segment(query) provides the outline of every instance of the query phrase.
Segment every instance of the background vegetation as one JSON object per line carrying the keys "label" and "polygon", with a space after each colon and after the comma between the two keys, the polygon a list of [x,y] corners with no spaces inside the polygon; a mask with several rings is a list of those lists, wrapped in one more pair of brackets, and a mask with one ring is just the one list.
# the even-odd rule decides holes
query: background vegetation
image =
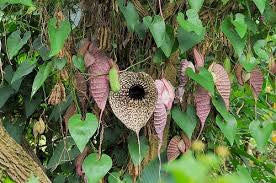
{"label": "background vegetation", "polygon": [[[3,125],[7,131],[16,141],[27,149],[32,149],[52,182],[106,182],[111,183],[128,182],[275,182],[276,170],[276,97],[275,93],[276,47],[276,1],[272,0],[149,0],[92,0],[73,1],[61,0],[52,1],[38,0],[0,0],[0,70],[1,76],[0,99],[0,117]],[[89,93],[89,86],[80,84],[82,77],[86,81],[91,77],[85,66],[84,58],[86,50],[86,40],[91,40],[102,51],[117,64],[120,70],[143,71],[149,74],[155,79],[166,78],[176,89],[181,83],[181,76],[186,74],[189,81],[185,86],[185,92],[181,102],[176,101],[169,113],[164,133],[161,157],[162,161],[161,173],[159,170],[158,151],[158,142],[152,118],[140,132],[140,152],[135,134],[126,128],[114,115],[109,105],[105,107],[102,118],[103,127],[97,130],[101,111]],[[215,77],[210,68],[212,63],[222,64],[230,79],[231,87],[229,111],[220,96]],[[194,100],[197,86],[203,86],[211,95],[210,104],[211,110],[205,122],[197,117],[198,106]],[[201,58],[204,62],[203,68],[195,74],[191,69],[184,73],[179,73],[180,61],[186,59],[197,65]],[[173,151],[175,157],[181,154],[179,159],[167,162],[167,148],[172,139],[184,142],[184,150],[177,147]],[[0,182],[12,182],[12,178],[2,170]],[[254,83],[253,73],[258,70],[261,83]],[[33,175],[28,182],[37,182],[39,178]],[[200,135],[200,128],[204,125],[203,131]],[[77,130],[84,128],[83,134]],[[101,158],[97,157],[102,151]],[[85,123],[81,123],[85,116]]]}

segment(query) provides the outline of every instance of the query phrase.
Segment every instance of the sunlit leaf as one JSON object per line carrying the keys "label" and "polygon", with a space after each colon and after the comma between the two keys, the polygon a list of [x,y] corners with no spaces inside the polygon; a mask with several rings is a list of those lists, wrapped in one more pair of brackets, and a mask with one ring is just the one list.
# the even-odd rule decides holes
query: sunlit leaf
{"label": "sunlit leaf", "polygon": [[199,11],[203,4],[204,0],[188,0],[189,4],[191,8],[192,9],[194,9],[197,13]]}
{"label": "sunlit leaf", "polygon": [[264,48],[266,45],[267,44],[265,40],[259,40],[257,41],[256,41],[253,47],[253,48],[255,52],[258,56],[258,57],[267,62],[269,58],[269,56],[265,49]]}
{"label": "sunlit leaf", "polygon": [[241,38],[243,38],[245,36],[247,29],[247,25],[245,21],[245,16],[243,14],[239,13],[238,12],[235,16],[235,20],[233,21],[232,22],[232,23],[235,27],[235,29]]}
{"label": "sunlit leaf", "polygon": [[5,4],[3,3],[14,4],[20,4],[28,6],[33,6],[32,0],[1,0],[0,5],[1,3]]}
{"label": "sunlit leaf", "polygon": [[253,0],[253,1],[261,13],[262,15],[265,9],[266,1],[267,0]]}
{"label": "sunlit leaf", "polygon": [[235,120],[224,121],[220,115],[217,115],[216,118],[216,124],[217,124],[224,135],[230,143],[232,146],[234,142],[237,129],[237,124]]}

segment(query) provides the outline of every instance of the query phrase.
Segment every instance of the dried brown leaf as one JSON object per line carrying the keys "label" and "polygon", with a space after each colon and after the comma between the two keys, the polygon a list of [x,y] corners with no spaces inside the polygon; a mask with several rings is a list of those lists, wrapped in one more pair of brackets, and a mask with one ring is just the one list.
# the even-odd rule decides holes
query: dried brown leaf
{"label": "dried brown leaf", "polygon": [[84,160],[89,153],[90,152],[90,148],[87,146],[86,146],[82,153],[77,156],[75,163],[76,173],[80,176],[84,175],[83,174],[83,172],[82,165]]}
{"label": "dried brown leaf", "polygon": [[51,92],[50,96],[48,100],[48,104],[52,105],[56,105],[64,101],[65,101],[66,97],[65,89],[63,84],[60,82],[58,82],[54,87]]}
{"label": "dried brown leaf", "polygon": [[226,71],[222,65],[218,64],[212,64],[211,67],[211,72],[213,72],[215,76],[214,80],[215,82],[216,87],[219,93],[223,99],[227,109],[229,110],[229,100],[230,96],[231,86],[230,80]]}
{"label": "dried brown leaf", "polygon": [[77,113],[77,109],[74,103],[72,103],[67,109],[63,117],[64,121],[65,129],[65,134],[67,134],[68,130],[68,122],[71,116],[72,116]]}
{"label": "dried brown leaf", "polygon": [[238,64],[236,66],[236,70],[235,71],[237,79],[240,85],[244,85],[244,82],[242,76],[243,71],[244,73],[242,65]]}
{"label": "dried brown leaf", "polygon": [[181,152],[178,147],[179,142],[181,141],[181,137],[179,136],[174,136],[170,141],[168,146],[167,149],[167,157],[168,161],[171,161],[176,159],[181,153]]}
{"label": "dried brown leaf", "polygon": [[262,90],[263,78],[262,72],[257,68],[253,70],[250,74],[250,78],[249,82],[251,87],[253,90],[254,97],[257,98],[261,91]]}
{"label": "dried brown leaf", "polygon": [[210,97],[207,90],[206,90],[200,86],[197,86],[195,94],[195,101],[196,109],[196,113],[200,120],[201,126],[201,128],[198,136],[200,135],[202,131],[206,120],[211,109],[210,101]]}
{"label": "dried brown leaf", "polygon": [[77,95],[81,104],[82,110],[84,110],[85,111],[87,106],[88,98],[87,92],[88,92],[87,82],[84,77],[80,72],[76,72],[75,76],[76,80],[76,87]]}

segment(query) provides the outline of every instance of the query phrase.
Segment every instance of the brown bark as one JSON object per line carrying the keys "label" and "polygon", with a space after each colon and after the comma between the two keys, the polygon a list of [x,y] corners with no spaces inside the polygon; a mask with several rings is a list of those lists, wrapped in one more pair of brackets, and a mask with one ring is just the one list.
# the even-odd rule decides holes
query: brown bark
{"label": "brown bark", "polygon": [[16,142],[5,130],[0,121],[0,170],[4,171],[8,176],[16,182],[21,183],[25,182],[30,178],[32,174],[36,177],[38,177],[40,182],[43,183],[47,183],[51,182],[46,175],[40,166],[34,161],[30,155],[26,153],[20,145],[16,143]]}

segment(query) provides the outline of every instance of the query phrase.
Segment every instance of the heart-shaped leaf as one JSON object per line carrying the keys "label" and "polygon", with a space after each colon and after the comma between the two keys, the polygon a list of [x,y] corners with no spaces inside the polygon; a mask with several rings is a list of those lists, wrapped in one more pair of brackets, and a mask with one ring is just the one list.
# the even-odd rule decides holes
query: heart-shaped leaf
{"label": "heart-shaped leaf", "polygon": [[96,117],[95,115],[91,113],[87,113],[86,116],[85,120],[82,120],[81,118],[81,114],[76,114],[71,117],[70,118],[68,124],[69,131],[76,144],[81,152],[83,151],[90,138],[92,137],[96,130],[98,126],[98,122]]}
{"label": "heart-shaped leaf", "polygon": [[261,128],[260,123],[260,121],[254,120],[256,121],[252,121],[249,126],[249,129],[252,136],[255,140],[257,144],[257,146],[261,152],[265,151],[265,148],[268,142],[268,140],[272,132],[273,128],[273,124],[271,122],[267,122],[262,124],[263,125]]}
{"label": "heart-shaped leaf", "polygon": [[236,124],[235,120],[229,120],[228,122],[224,121],[223,120],[221,116],[219,115],[217,115],[216,118],[216,123],[219,127],[222,132],[225,136],[231,145],[233,145],[236,133],[237,127],[237,122]]}
{"label": "heart-shaped leaf", "polygon": [[11,81],[11,83],[13,83],[21,78],[26,75],[27,75],[32,72],[32,71],[35,67],[35,64],[31,62],[29,61],[31,60],[27,60],[25,61],[19,65],[13,76],[13,77]]}
{"label": "heart-shaped leaf", "polygon": [[191,8],[192,9],[194,9],[197,13],[199,11],[203,4],[204,0],[188,0],[189,4]]}
{"label": "heart-shaped leaf", "polygon": [[39,70],[36,76],[35,77],[32,87],[31,97],[33,96],[42,85],[44,82],[48,77],[51,72],[52,72],[53,64],[52,62],[47,62],[49,63],[44,63],[43,65],[39,67]]}
{"label": "heart-shaped leaf", "polygon": [[186,133],[189,138],[191,138],[193,132],[197,123],[196,119],[196,115],[195,110],[192,106],[189,105],[187,109],[186,113],[181,111],[179,107],[174,107],[172,110],[172,117],[173,119],[182,130]]}
{"label": "heart-shaped leaf", "polygon": [[236,20],[232,21],[232,23],[235,27],[235,29],[241,38],[243,38],[245,36],[247,29],[247,24],[245,22],[245,16],[243,14],[239,13],[238,12],[235,16],[235,19]]}
{"label": "heart-shaped leaf", "polygon": [[167,58],[169,58],[171,54],[173,46],[174,46],[175,39],[174,36],[174,31],[172,27],[170,26],[166,26],[166,32],[164,40],[160,48],[161,48]]}
{"label": "heart-shaped leaf", "polygon": [[112,166],[112,160],[108,155],[104,154],[103,153],[100,159],[98,159],[98,154],[94,153],[93,153],[91,154],[85,158],[83,165],[84,172],[88,179],[88,183],[96,183],[100,181],[107,173],[111,168]]}
{"label": "heart-shaped leaf", "polygon": [[152,35],[158,48],[161,47],[165,39],[166,33],[166,28],[164,20],[161,16],[155,15],[152,22],[152,17],[148,16],[143,18],[143,21],[145,25],[149,28]]}
{"label": "heart-shaped leaf", "polygon": [[265,9],[266,1],[267,0],[253,0],[253,1],[261,13],[262,15]]}
{"label": "heart-shaped leaf", "polygon": [[192,79],[204,88],[211,93],[212,97],[214,94],[214,83],[212,74],[206,69],[204,68],[200,68],[200,70],[198,74],[194,72],[191,68],[187,68],[186,70],[186,74]]}
{"label": "heart-shaped leaf", "polygon": [[269,55],[268,54],[264,48],[265,47],[267,43],[266,40],[259,40],[254,44],[253,48],[255,52],[258,56],[260,58],[265,61],[267,61],[269,59]]}
{"label": "heart-shaped leaf", "polygon": [[148,152],[149,150],[149,143],[145,136],[140,137],[140,153],[139,150],[139,146],[138,141],[136,135],[130,135],[128,138],[128,148],[131,158],[132,161],[135,166],[138,166],[144,158]]}
{"label": "heart-shaped leaf", "polygon": [[63,47],[65,42],[69,35],[71,31],[70,22],[66,20],[63,20],[58,27],[56,26],[57,22],[57,20],[54,16],[54,18],[51,18],[48,23],[48,31],[51,48],[49,55],[51,57],[59,53],[59,52]]}
{"label": "heart-shaped leaf", "polygon": [[31,36],[31,32],[29,31],[24,33],[24,35],[22,39],[21,40],[20,34],[21,34],[20,30],[18,30],[10,34],[7,40],[7,52],[9,59],[11,59],[15,56],[16,56],[19,51],[27,42]]}

